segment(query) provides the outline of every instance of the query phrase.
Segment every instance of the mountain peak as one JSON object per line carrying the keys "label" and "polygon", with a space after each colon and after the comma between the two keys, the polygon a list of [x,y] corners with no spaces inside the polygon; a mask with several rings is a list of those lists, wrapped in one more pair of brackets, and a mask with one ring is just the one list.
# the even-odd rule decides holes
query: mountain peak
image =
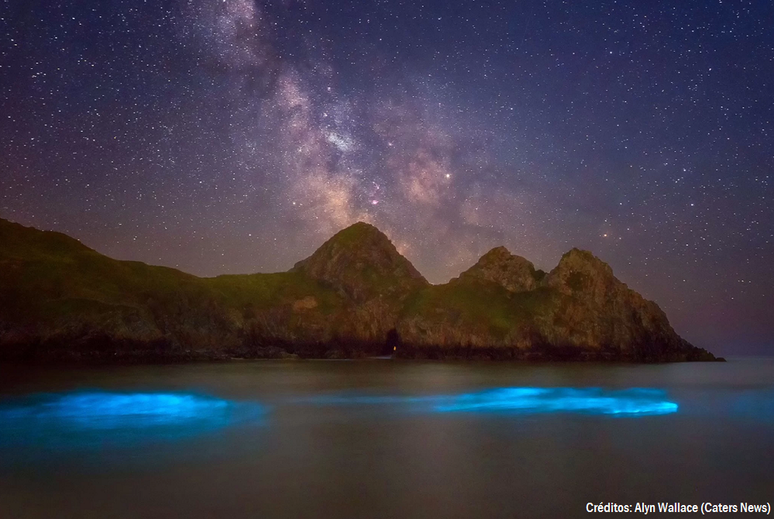
{"label": "mountain peak", "polygon": [[492,249],[482,256],[475,265],[460,275],[459,279],[468,281],[481,280],[495,282],[511,292],[520,292],[532,290],[537,287],[541,277],[540,273],[536,270],[531,262],[522,257],[514,255],[503,245]]}
{"label": "mountain peak", "polygon": [[554,270],[580,270],[607,277],[613,277],[613,272],[611,267],[606,263],[589,251],[576,248],[572,248],[562,256],[558,265]]}
{"label": "mountain peak", "polygon": [[494,260],[505,259],[510,258],[515,256],[504,246],[499,246],[490,250],[481,257],[479,261],[486,259],[489,260]]}
{"label": "mountain peak", "polygon": [[337,233],[316,250],[311,256],[297,263],[292,270],[298,272],[302,272],[317,280],[334,287],[356,300],[363,300],[385,295],[397,295],[428,284],[424,278],[405,257],[400,254],[386,235],[373,225],[363,222],[358,222]]}
{"label": "mountain peak", "polygon": [[589,251],[574,248],[563,255],[558,265],[548,274],[548,285],[557,289],[561,292],[570,295],[578,295],[582,293],[601,303],[620,287],[625,286],[614,275],[611,267],[606,263],[595,256]]}
{"label": "mountain peak", "polygon": [[584,263],[612,271],[608,265],[593,254],[592,252],[574,247],[564,254],[560,260],[560,264],[565,263]]}
{"label": "mountain peak", "polygon": [[327,242],[335,241],[342,245],[350,244],[360,246],[367,244],[374,246],[385,247],[392,244],[388,237],[374,225],[361,221],[359,221],[341,230],[332,236]]}

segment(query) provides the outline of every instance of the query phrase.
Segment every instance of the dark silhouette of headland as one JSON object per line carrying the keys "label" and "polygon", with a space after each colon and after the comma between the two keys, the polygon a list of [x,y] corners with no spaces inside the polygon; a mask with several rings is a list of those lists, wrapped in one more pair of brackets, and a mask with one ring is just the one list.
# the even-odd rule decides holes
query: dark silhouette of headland
{"label": "dark silhouette of headland", "polygon": [[0,219],[0,358],[35,361],[111,360],[120,362],[244,358],[351,358],[392,355],[398,358],[552,360],[601,360],[643,362],[710,361],[719,359],[679,337],[658,305],[645,299],[616,278],[610,267],[588,251],[571,249],[549,273],[535,269],[532,263],[500,246],[486,253],[475,265],[447,283],[432,286],[375,226],[360,222],[338,232],[311,255],[287,272],[200,278],[174,269],[108,258],[64,234],[42,231]]}

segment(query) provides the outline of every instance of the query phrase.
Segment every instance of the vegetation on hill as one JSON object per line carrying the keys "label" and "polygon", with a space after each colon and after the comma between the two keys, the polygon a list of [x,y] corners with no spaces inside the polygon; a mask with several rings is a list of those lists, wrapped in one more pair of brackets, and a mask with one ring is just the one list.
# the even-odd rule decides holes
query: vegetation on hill
{"label": "vegetation on hill", "polygon": [[535,269],[531,263],[499,247],[484,255],[472,268],[444,285],[430,285],[382,232],[362,222],[342,230],[289,272],[200,278],[169,268],[107,258],[64,234],[37,230],[0,219],[0,357],[36,360],[66,359],[171,360],[242,357],[353,357],[394,353],[403,357],[450,358],[597,359],[644,361],[715,360],[711,354],[687,343],[674,332],[662,311],[617,280],[608,266],[588,252],[575,249],[565,254],[557,267],[548,274]]}

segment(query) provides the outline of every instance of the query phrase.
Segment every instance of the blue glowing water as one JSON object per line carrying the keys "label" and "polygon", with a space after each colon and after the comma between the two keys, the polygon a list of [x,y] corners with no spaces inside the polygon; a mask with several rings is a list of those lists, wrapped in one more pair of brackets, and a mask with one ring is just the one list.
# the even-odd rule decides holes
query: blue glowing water
{"label": "blue glowing water", "polygon": [[24,420],[28,419],[58,421],[68,425],[90,429],[107,429],[127,427],[144,428],[203,420],[222,419],[229,411],[232,405],[227,401],[184,394],[146,393],[123,394],[105,393],[77,393],[73,394],[58,395],[42,399],[37,403],[8,408],[0,412],[0,416],[5,420]]}
{"label": "blue glowing water", "polygon": [[0,421],[3,425],[0,438],[5,444],[31,443],[60,447],[64,444],[76,447],[105,444],[120,445],[162,439],[178,439],[221,429],[237,423],[258,419],[265,411],[259,404],[238,402],[188,393],[120,392],[78,391],[67,393],[34,395],[0,405]]}
{"label": "blue glowing water", "polygon": [[563,412],[623,416],[638,416],[670,414],[678,411],[678,403],[666,401],[666,393],[660,390],[635,388],[615,391],[606,390],[599,388],[542,388],[516,387],[514,388],[502,388],[461,395],[435,407],[439,412],[485,412],[555,413]]}
{"label": "blue glowing water", "polygon": [[141,517],[151,519],[229,517],[401,518],[448,517],[580,517],[587,502],[771,502],[774,472],[774,360],[732,360],[727,363],[682,363],[665,365],[375,362],[304,362],[270,361],[177,365],[73,368],[0,364],[0,519]]}
{"label": "blue glowing water", "polygon": [[[34,395],[0,406],[0,440],[5,445],[31,444],[44,447],[82,447],[112,445],[128,445],[157,440],[176,440],[211,432],[249,421],[257,422],[265,413],[265,407],[255,402],[239,402],[189,393],[76,391],[68,393]],[[597,388],[573,388],[504,387],[475,392],[446,395],[372,395],[354,394],[324,395],[298,401],[285,401],[286,405],[309,403],[320,405],[380,405],[410,412],[439,413],[470,413],[493,412],[516,414],[557,413],[574,413],[628,417],[671,414],[678,411],[678,404],[667,400],[664,391],[653,389],[608,390]]]}
{"label": "blue glowing water", "polygon": [[454,395],[403,396],[346,394],[315,397],[307,401],[321,405],[388,405],[409,406],[415,409],[437,412],[500,412],[528,414],[541,413],[575,413],[634,417],[675,413],[680,409],[677,403],[669,401],[665,392],[657,389],[635,388],[620,390],[607,390],[599,388],[571,388],[505,387]]}

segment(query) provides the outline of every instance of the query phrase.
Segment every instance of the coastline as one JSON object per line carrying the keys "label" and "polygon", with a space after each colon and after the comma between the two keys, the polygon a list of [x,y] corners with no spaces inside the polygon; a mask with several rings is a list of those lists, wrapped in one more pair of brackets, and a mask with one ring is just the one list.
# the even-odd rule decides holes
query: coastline
{"label": "coastline", "polygon": [[640,357],[607,349],[595,351],[568,346],[562,347],[548,346],[526,349],[496,347],[440,346],[403,346],[391,354],[384,351],[383,344],[329,344],[323,343],[288,345],[277,345],[249,348],[193,349],[160,347],[158,342],[150,343],[157,348],[141,347],[149,345],[102,342],[98,348],[80,346],[68,348],[61,347],[61,343],[51,344],[15,345],[13,349],[3,348],[0,352],[0,362],[8,362],[28,364],[104,364],[121,365],[171,363],[178,364],[204,362],[226,362],[250,360],[363,360],[376,359],[405,361],[506,362],[530,364],[563,363],[594,363],[655,364],[693,362],[728,362],[724,357],[718,357],[702,349]]}

